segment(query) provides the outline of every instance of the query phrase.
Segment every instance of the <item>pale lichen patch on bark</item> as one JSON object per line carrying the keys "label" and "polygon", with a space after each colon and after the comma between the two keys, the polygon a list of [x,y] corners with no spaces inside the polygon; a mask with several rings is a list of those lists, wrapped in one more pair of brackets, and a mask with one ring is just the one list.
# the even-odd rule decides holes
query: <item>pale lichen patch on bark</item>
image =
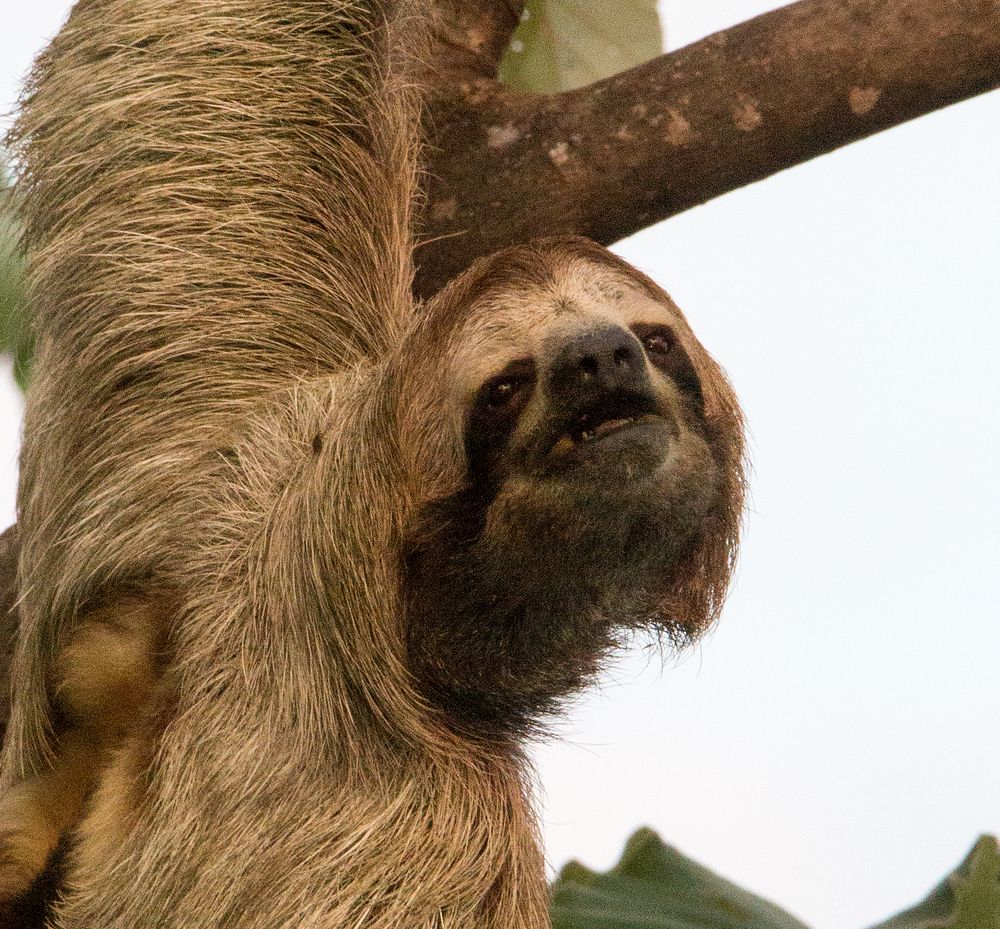
{"label": "pale lichen patch on bark", "polygon": [[454,220],[458,212],[458,201],[453,196],[445,199],[436,201],[431,204],[429,212],[431,217],[434,222],[444,222]]}
{"label": "pale lichen patch on bark", "polygon": [[667,143],[676,147],[680,147],[690,143],[698,136],[692,128],[689,122],[680,111],[674,108],[668,108],[669,119],[665,128],[664,138]]}
{"label": "pale lichen patch on bark", "polygon": [[745,132],[750,132],[756,130],[764,120],[756,100],[743,94],[739,94],[737,104],[732,110],[734,122],[739,129]]}
{"label": "pale lichen patch on bark", "polygon": [[848,96],[849,105],[853,113],[860,116],[868,113],[874,108],[882,93],[881,89],[869,86],[853,86],[850,90]]}
{"label": "pale lichen patch on bark", "polygon": [[569,146],[567,142],[562,141],[554,144],[548,151],[548,155],[553,164],[559,167],[565,166],[570,159]]}
{"label": "pale lichen patch on bark", "polygon": [[501,150],[509,147],[515,143],[520,139],[521,133],[512,121],[500,126],[490,126],[486,128],[487,138],[487,146],[492,149]]}

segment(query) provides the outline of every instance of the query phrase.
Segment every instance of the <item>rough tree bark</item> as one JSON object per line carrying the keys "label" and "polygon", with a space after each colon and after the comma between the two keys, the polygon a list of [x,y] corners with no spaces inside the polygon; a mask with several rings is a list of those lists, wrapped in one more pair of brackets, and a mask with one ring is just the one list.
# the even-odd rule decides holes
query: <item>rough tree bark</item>
{"label": "rough tree bark", "polygon": [[[574,232],[608,245],[649,225],[736,188],[945,105],[1000,86],[1000,0],[802,0],[746,22],[594,85],[552,96],[514,93],[497,82],[497,69],[524,5],[516,0],[442,0],[427,77],[431,103],[427,115],[428,159],[417,290],[426,296],[480,255],[541,235]],[[14,627],[16,536],[13,526],[0,536],[0,726],[6,719],[10,644]]]}

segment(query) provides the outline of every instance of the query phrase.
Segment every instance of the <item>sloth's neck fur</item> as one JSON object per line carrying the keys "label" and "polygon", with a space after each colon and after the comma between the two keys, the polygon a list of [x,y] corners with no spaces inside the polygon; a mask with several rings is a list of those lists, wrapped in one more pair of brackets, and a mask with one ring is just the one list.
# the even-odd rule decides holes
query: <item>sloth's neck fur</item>
{"label": "sloth's neck fur", "polygon": [[[603,586],[598,562],[582,566],[570,583],[562,583],[566,563],[553,566],[547,553],[537,549],[532,557],[513,548],[502,555],[484,539],[484,526],[494,494],[490,487],[473,482],[456,493],[427,507],[406,539],[407,637],[410,662],[425,692],[442,708],[455,728],[487,741],[517,740],[540,733],[563,699],[579,691],[594,674],[600,661],[615,645],[614,627],[604,620],[592,589]],[[565,550],[554,555],[565,560]]]}
{"label": "sloth's neck fur", "polygon": [[[386,462],[392,459],[367,430],[346,426],[314,443],[330,400],[329,391],[310,416],[301,415],[306,404],[300,394],[295,421],[264,418],[259,433],[229,456],[224,466],[242,470],[239,481],[228,476],[216,486],[239,488],[240,499],[215,500],[203,547],[191,561],[188,604],[176,628],[178,663],[168,672],[181,726],[168,726],[149,774],[149,801],[166,808],[199,809],[198,821],[167,835],[131,834],[136,844],[176,842],[178,856],[203,855],[203,866],[182,871],[203,874],[215,856],[244,863],[245,873],[207,900],[197,888],[175,888],[177,899],[215,914],[212,924],[227,925],[244,899],[267,902],[273,886],[274,915],[295,911],[288,900],[302,900],[303,924],[332,928],[360,924],[370,929],[536,929],[549,926],[544,866],[536,832],[526,763],[515,743],[480,743],[451,732],[409,681],[402,642],[397,569],[377,553],[391,550],[395,529],[386,507],[371,509],[396,479]],[[255,444],[267,435],[269,473],[256,472]],[[336,551],[316,543],[317,526],[327,526]],[[284,861],[308,862],[309,866],[282,873]],[[245,832],[248,806],[254,810],[252,835]],[[252,925],[269,925],[265,912]]]}

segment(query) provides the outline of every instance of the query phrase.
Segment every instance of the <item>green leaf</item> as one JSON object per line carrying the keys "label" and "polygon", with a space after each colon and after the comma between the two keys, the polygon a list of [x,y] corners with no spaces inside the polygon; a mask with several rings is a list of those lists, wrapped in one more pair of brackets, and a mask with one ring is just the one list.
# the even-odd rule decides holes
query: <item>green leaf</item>
{"label": "green leaf", "polygon": [[612,75],[656,56],[663,51],[663,36],[655,0],[606,0],[602,4],[579,0],[529,0],[500,69],[500,80],[516,89],[535,92],[555,92],[575,88]]}
{"label": "green leaf", "polygon": [[931,892],[926,900],[872,929],[1000,929],[1000,848],[995,837],[982,835],[959,867]]}
{"label": "green leaf", "polygon": [[772,904],[722,878],[668,846],[651,829],[640,829],[628,842],[620,862],[606,873],[597,873],[576,862],[569,863],[562,870],[553,885],[552,908],[553,929],[805,929],[804,924]]}
{"label": "green leaf", "polygon": [[0,174],[0,352],[14,354],[14,377],[23,390],[26,386],[30,372],[32,353],[32,342],[27,316],[23,287],[23,262],[17,247],[18,231],[8,209],[10,193]]}

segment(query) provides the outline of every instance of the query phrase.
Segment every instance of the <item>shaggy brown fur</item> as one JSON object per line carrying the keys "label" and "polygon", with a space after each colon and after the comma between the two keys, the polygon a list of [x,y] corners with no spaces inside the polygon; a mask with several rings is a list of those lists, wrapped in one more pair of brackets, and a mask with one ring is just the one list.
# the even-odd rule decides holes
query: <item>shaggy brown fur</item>
{"label": "shaggy brown fur", "polygon": [[694,636],[716,615],[731,568],[742,496],[740,417],[729,386],[665,293],[603,250],[578,240],[543,242],[483,260],[418,313],[409,295],[414,120],[385,22],[398,14],[373,1],[83,0],[34,72],[17,131],[22,200],[39,334],[38,376],[29,399],[20,501],[22,628],[14,675],[18,683],[3,761],[6,815],[0,893],[21,891],[69,825],[76,825],[53,925],[64,929],[149,926],[367,929],[534,929],[547,925],[545,880],[519,738],[589,677],[624,629],[645,627]]}

